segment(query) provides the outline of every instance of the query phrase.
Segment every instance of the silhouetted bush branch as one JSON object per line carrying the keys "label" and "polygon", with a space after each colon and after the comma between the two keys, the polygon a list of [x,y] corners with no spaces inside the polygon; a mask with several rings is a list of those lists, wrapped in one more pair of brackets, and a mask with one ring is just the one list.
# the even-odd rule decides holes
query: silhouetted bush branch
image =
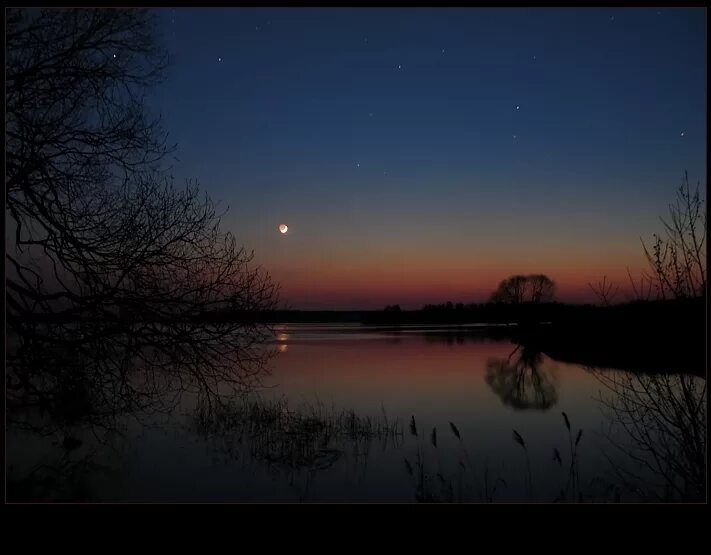
{"label": "silhouetted bush branch", "polygon": [[702,378],[681,374],[636,374],[614,371],[608,372],[590,368],[611,394],[601,400],[616,427],[623,432],[624,441],[615,440],[615,427],[608,436],[613,445],[628,457],[628,465],[614,464],[615,476],[631,490],[648,498],[665,501],[704,501],[706,493],[706,381]]}
{"label": "silhouetted bush branch", "polygon": [[[627,272],[629,278],[632,299],[639,301],[646,301],[654,299],[675,299],[702,296],[706,294],[706,223],[705,202],[700,193],[700,183],[692,190],[689,184],[688,173],[685,171],[681,186],[677,189],[675,202],[669,205],[669,220],[661,218],[665,235],[653,234],[653,242],[649,245],[640,239],[650,272],[643,271],[638,281],[633,278],[628,267]],[[609,304],[614,296],[612,283],[606,283],[606,276],[597,286],[589,285],[603,305]]]}
{"label": "silhouetted bush branch", "polygon": [[619,291],[619,287],[615,286],[612,282],[607,282],[607,276],[603,276],[603,280],[594,286],[591,282],[589,285],[590,288],[601,301],[603,305],[608,306],[613,300]]}
{"label": "silhouetted bush branch", "polygon": [[96,416],[149,404],[164,388],[195,389],[213,398],[225,384],[249,389],[264,365],[260,346],[267,328],[248,322],[209,322],[205,315],[220,310],[265,311],[276,307],[277,288],[266,273],[251,266],[252,254],[237,244],[235,237],[221,230],[221,217],[212,201],[190,181],[184,189],[176,187],[163,164],[171,149],[159,118],[151,118],[142,102],[146,89],[163,78],[167,57],[155,40],[154,14],[139,9],[12,9],[7,11],[6,78],[6,213],[11,234],[6,240],[6,290],[8,334],[14,342],[8,356],[8,389],[10,402],[23,407],[36,406],[55,413],[67,405],[62,396],[74,396],[73,411],[80,405]]}
{"label": "silhouetted bush branch", "polygon": [[653,234],[653,243],[649,246],[642,240],[645,255],[652,270],[657,294],[662,298],[674,298],[699,296],[705,294],[706,280],[706,250],[704,246],[706,238],[706,216],[704,202],[700,195],[700,182],[692,192],[690,187],[687,172],[685,172],[674,203],[669,205],[669,220],[661,219],[665,230],[664,236]]}

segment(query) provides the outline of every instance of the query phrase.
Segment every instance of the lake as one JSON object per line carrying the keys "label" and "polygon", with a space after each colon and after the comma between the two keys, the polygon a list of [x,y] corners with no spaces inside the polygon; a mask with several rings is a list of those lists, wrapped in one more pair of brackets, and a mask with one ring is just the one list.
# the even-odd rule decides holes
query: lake
{"label": "lake", "polygon": [[[643,452],[624,414],[630,415],[630,394],[644,390],[644,402],[654,401],[654,388],[692,392],[702,404],[705,437],[705,379],[683,374],[641,376],[558,361],[475,326],[444,327],[428,326],[365,328],[356,324],[277,324],[272,344],[275,355],[269,360],[262,390],[214,414],[199,413],[195,399],[185,396],[171,414],[123,418],[117,432],[100,444],[89,431],[76,431],[82,445],[64,449],[22,432],[8,431],[8,481],[22,481],[30,469],[56,467],[43,494],[58,499],[133,502],[406,502],[424,501],[507,502],[532,501],[636,501],[662,495],[670,489]],[[651,429],[657,419],[644,423],[652,439],[668,450],[663,430]],[[682,480],[677,489],[687,492],[690,480]]]}

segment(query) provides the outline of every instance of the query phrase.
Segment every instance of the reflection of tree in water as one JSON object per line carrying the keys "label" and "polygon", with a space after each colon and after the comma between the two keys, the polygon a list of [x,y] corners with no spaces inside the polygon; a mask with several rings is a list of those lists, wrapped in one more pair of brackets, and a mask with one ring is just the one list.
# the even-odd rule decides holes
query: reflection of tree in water
{"label": "reflection of tree in water", "polygon": [[215,410],[236,394],[259,387],[261,376],[268,371],[267,362],[274,353],[271,347],[263,343],[266,330],[245,330],[241,337],[231,337],[228,344],[238,347],[224,359],[218,356],[221,345],[212,350],[212,341],[219,338],[220,325],[207,332],[216,334],[209,339],[199,333],[203,325],[192,326],[188,324],[165,326],[159,335],[150,331],[157,323],[132,323],[133,332],[105,329],[106,323],[97,323],[83,338],[77,337],[74,348],[70,349],[67,344],[72,336],[65,327],[54,329],[49,325],[42,335],[46,339],[50,333],[58,335],[57,345],[46,342],[24,342],[10,354],[13,366],[8,365],[6,380],[6,421],[18,433],[10,445],[19,457],[39,438],[44,449],[36,451],[35,462],[16,464],[7,488],[26,500],[89,500],[86,476],[101,473],[97,460],[110,451],[132,423],[154,424],[157,419],[171,415],[184,398],[196,397],[207,410]]}
{"label": "reflection of tree in water", "polygon": [[443,333],[429,332],[423,332],[422,336],[427,343],[443,343],[451,346],[455,344],[460,345],[467,343],[477,343],[482,341],[482,338],[474,334],[469,334],[461,332],[447,332]]}
{"label": "reflection of tree in water", "polygon": [[236,392],[251,391],[261,385],[261,379],[268,370],[267,364],[275,350],[265,343],[268,336],[268,328],[245,327],[240,334],[226,337],[221,326],[184,323],[137,322],[118,326],[103,322],[94,322],[85,334],[80,323],[74,332],[68,325],[45,324],[41,339],[23,337],[18,347],[8,354],[8,369],[6,378],[8,422],[24,427],[37,427],[44,433],[70,426],[87,424],[97,428],[110,430],[115,428],[116,419],[127,414],[167,413],[174,409],[184,392],[198,395],[211,408]]}
{"label": "reflection of tree in water", "polygon": [[609,439],[615,450],[624,455],[627,463],[613,462],[613,469],[618,483],[635,495],[643,499],[667,501],[704,501],[706,496],[706,382],[704,378],[681,374],[642,374],[589,368],[609,392],[600,399],[610,423]]}
{"label": "reflection of tree in water", "polygon": [[500,398],[504,404],[518,410],[532,409],[541,410],[546,410],[555,405],[557,401],[557,392],[554,377],[548,374],[541,368],[542,356],[540,352],[529,347],[519,345],[506,359],[490,359],[487,363],[485,381]]}
{"label": "reflection of tree in water", "polygon": [[443,343],[448,345],[452,345],[489,343],[493,341],[509,339],[505,330],[496,328],[444,329],[437,330],[424,330],[417,332],[418,336],[423,337],[426,342],[431,343]]}
{"label": "reflection of tree in water", "polygon": [[102,446],[87,446],[72,436],[66,438],[56,450],[48,453],[28,471],[15,472],[12,463],[7,470],[7,499],[12,502],[57,501],[63,502],[80,501],[101,501],[96,494],[94,485],[97,480],[107,479],[114,481],[121,478],[121,472],[116,468],[120,466],[114,458],[121,453],[114,449],[107,449]]}

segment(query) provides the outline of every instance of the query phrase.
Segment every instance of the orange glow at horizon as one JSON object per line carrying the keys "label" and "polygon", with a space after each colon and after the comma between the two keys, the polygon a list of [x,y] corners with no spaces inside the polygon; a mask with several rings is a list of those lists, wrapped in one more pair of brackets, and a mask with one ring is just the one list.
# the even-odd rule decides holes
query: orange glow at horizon
{"label": "orange glow at horizon", "polygon": [[[630,290],[629,277],[625,268],[592,266],[560,268],[554,272],[544,272],[527,268],[511,269],[482,268],[477,273],[473,270],[447,273],[433,269],[426,271],[405,267],[383,268],[369,272],[362,268],[358,271],[334,269],[304,273],[293,271],[278,271],[273,273],[273,277],[282,284],[281,295],[294,309],[303,306],[345,308],[378,308],[390,304],[399,304],[404,308],[420,308],[423,304],[453,302],[486,302],[501,280],[513,274],[546,273],[557,283],[556,298],[564,302],[595,302],[596,298],[589,284],[596,285],[604,276],[619,289],[617,300],[622,300]],[[640,268],[629,272],[637,279],[641,272]]]}
{"label": "orange glow at horizon", "polygon": [[380,309],[387,305],[398,304],[404,309],[418,309],[425,304],[453,302],[472,303],[486,302],[501,280],[513,275],[542,273],[548,275],[557,285],[556,298],[563,302],[597,302],[589,284],[597,284],[604,277],[619,287],[618,302],[630,289],[627,268],[636,280],[645,266],[645,261],[634,241],[606,246],[568,237],[559,237],[554,241],[533,241],[522,233],[520,242],[498,242],[496,237],[451,240],[430,235],[394,237],[390,233],[381,240],[343,237],[337,241],[331,236],[316,235],[292,237],[288,243],[280,241],[266,243],[259,250],[259,263],[281,286],[280,296],[289,308],[335,310]]}

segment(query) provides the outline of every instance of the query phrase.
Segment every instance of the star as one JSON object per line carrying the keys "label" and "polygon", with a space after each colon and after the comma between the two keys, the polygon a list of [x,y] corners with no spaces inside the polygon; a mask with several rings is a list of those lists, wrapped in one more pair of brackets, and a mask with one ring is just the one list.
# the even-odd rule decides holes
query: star
{"label": "star", "polygon": [[360,164],[358,163],[356,163],[356,167],[359,168],[360,166]]}
{"label": "star", "polygon": [[113,57],[114,59],[118,57],[117,56],[116,54],[113,54]]}
{"label": "star", "polygon": [[517,137],[517,135],[514,134],[513,137],[514,141]]}
{"label": "star", "polygon": [[520,106],[518,105],[516,105],[515,109],[518,111],[520,108]]}
{"label": "star", "polygon": [[398,65],[398,69],[401,69],[401,65]]}
{"label": "star", "polygon": [[533,60],[536,60],[536,56],[534,54],[533,56]]}
{"label": "star", "polygon": [[218,57],[218,62],[222,62],[222,58],[220,57]]}
{"label": "star", "polygon": [[443,48],[441,51],[442,55],[443,54],[445,53],[445,49]]}
{"label": "star", "polygon": [[684,137],[685,133],[683,132],[681,132],[680,136],[683,137]]}

